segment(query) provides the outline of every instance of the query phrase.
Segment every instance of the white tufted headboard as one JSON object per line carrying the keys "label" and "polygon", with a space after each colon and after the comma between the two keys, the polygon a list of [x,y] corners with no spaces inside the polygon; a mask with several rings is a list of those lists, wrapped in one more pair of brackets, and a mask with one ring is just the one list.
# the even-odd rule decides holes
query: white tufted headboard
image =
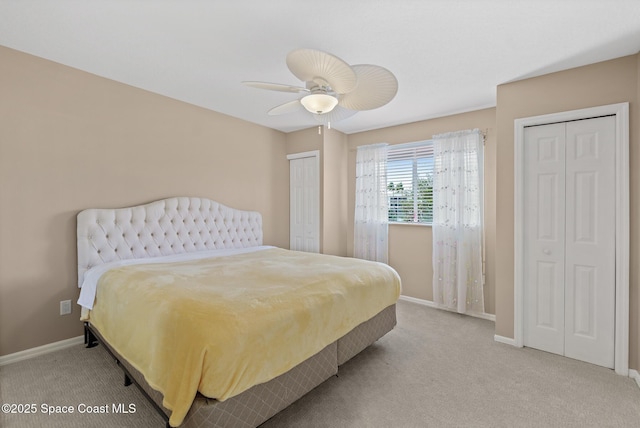
{"label": "white tufted headboard", "polygon": [[77,214],[78,277],[79,287],[83,284],[84,273],[93,266],[119,260],[138,258],[146,258],[215,249],[242,248],[262,245],[262,218],[260,212],[236,210],[205,198],[174,197],[139,206],[119,209],[88,209]]}

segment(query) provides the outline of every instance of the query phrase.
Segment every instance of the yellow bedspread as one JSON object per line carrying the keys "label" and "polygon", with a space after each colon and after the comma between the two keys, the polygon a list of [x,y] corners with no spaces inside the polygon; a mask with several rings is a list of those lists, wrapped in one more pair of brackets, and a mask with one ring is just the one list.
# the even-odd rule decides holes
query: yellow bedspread
{"label": "yellow bedspread", "polygon": [[387,265],[368,261],[272,248],[251,253],[186,262],[126,266],[108,271],[99,281],[95,304],[89,319],[114,348],[145,376],[147,383],[164,394],[164,406],[172,411],[169,423],[174,426],[181,424],[197,392],[222,401],[244,391],[254,385],[268,381],[289,370],[397,301],[400,293],[400,277]]}

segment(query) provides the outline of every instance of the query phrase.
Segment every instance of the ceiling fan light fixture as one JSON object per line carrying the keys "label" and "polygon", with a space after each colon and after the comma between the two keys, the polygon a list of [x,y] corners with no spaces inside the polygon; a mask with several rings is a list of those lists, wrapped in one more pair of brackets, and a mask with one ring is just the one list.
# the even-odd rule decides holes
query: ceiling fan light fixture
{"label": "ceiling fan light fixture", "polygon": [[326,94],[318,93],[314,93],[316,94],[311,94],[304,97],[300,100],[301,104],[310,112],[316,114],[325,114],[331,112],[335,108],[338,103],[338,99],[336,97]]}

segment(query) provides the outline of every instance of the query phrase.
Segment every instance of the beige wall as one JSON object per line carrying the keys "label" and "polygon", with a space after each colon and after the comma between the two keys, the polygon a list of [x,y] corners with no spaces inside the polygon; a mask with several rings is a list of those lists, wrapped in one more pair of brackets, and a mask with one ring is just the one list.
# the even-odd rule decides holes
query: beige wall
{"label": "beige wall", "polygon": [[347,190],[346,185],[348,181],[347,170],[347,135],[337,131],[324,128],[324,133],[323,168],[324,172],[323,181],[324,190],[323,195],[323,253],[342,256],[347,256],[347,242],[346,238],[348,229],[347,200]]}
{"label": "beige wall", "polygon": [[[348,254],[353,255],[353,228],[355,181],[355,159],[357,146],[385,142],[391,144],[396,144],[430,139],[435,134],[460,130],[478,128],[487,134],[485,142],[485,267],[486,280],[485,289],[485,309],[487,313],[494,313],[495,213],[495,162],[496,148],[495,125],[495,108],[471,112],[354,134],[348,135],[348,215],[350,220],[347,237]],[[393,225],[389,225],[389,264],[397,270],[402,279],[403,289],[402,294],[408,296],[432,301],[432,235],[430,226],[412,225]]]}
{"label": "beige wall", "polygon": [[[122,207],[178,195],[207,197],[233,207],[260,211],[263,215],[265,243],[288,248],[288,169],[285,134],[105,79],[0,46],[0,356],[80,335],[83,327],[79,321],[75,230],[77,212],[88,207]],[[59,300],[72,299],[73,314],[59,317]]]}
{"label": "beige wall", "polygon": [[322,153],[324,137],[323,132],[319,133],[317,127],[307,129],[288,133],[285,135],[286,141],[286,154],[293,154],[319,150],[322,158]]}
{"label": "beige wall", "polygon": [[320,252],[333,255],[346,256],[347,252],[346,238],[347,228],[347,192],[346,188],[347,178],[347,136],[339,131],[323,128],[313,127],[308,129],[289,133],[286,137],[287,154],[292,154],[318,150],[320,155]]}
{"label": "beige wall", "polygon": [[497,88],[497,181],[496,238],[495,278],[496,290],[496,335],[513,338],[514,306],[514,256],[514,161],[514,119],[615,103],[630,102],[630,191],[631,195],[630,302],[630,368],[640,368],[640,327],[639,323],[640,299],[639,279],[640,269],[640,151],[639,145],[640,127],[639,104],[640,96],[639,55],[634,55],[561,72],[502,85]]}

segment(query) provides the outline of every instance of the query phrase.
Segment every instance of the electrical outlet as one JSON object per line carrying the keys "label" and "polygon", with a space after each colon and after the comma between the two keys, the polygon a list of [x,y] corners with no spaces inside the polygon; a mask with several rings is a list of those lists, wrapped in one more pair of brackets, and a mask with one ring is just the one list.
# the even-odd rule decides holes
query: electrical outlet
{"label": "electrical outlet", "polygon": [[71,300],[63,300],[65,301],[60,301],[60,315],[64,315],[71,314]]}

